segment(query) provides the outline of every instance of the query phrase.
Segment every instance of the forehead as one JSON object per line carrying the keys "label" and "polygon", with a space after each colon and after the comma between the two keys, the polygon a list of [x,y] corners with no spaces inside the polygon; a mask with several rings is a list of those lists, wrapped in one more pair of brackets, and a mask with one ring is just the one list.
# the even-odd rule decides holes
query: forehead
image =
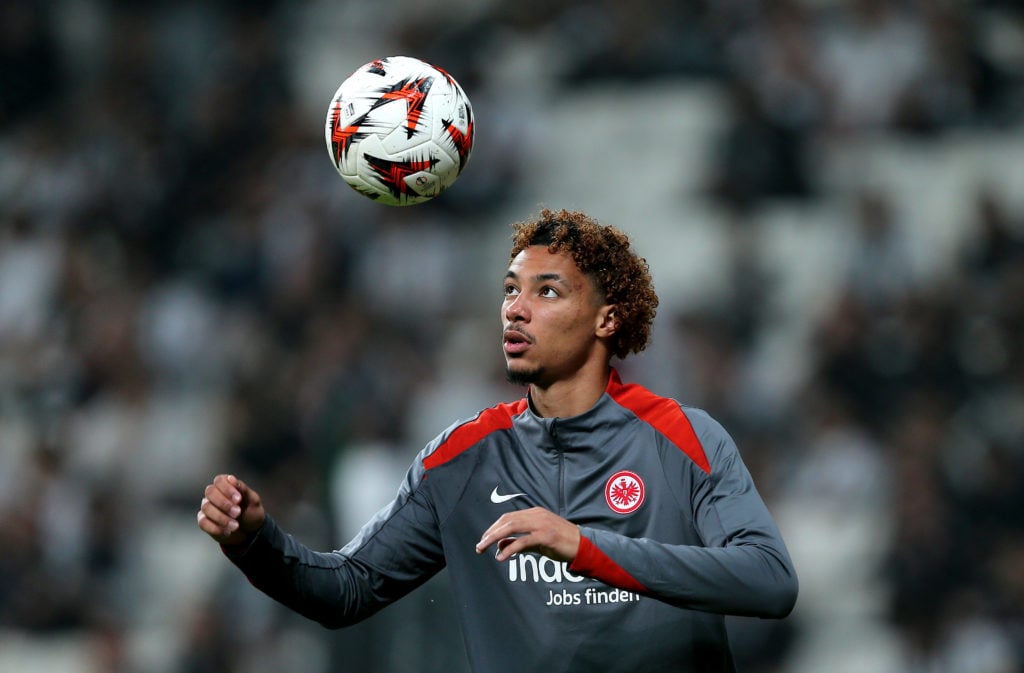
{"label": "forehead", "polygon": [[513,258],[509,266],[509,275],[524,279],[556,275],[566,280],[582,280],[584,276],[570,255],[565,252],[550,252],[546,246],[541,245],[527,246]]}

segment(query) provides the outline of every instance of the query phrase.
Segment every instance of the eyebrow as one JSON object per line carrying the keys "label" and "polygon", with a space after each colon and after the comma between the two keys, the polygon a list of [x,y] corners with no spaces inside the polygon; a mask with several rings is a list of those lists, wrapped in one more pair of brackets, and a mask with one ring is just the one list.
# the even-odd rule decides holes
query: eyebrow
{"label": "eyebrow", "polygon": [[[560,275],[561,274],[551,272],[537,274],[531,278],[537,282],[552,281],[564,284],[568,284],[565,278]],[[517,274],[514,271],[510,270],[505,273],[505,279],[509,279],[518,280],[519,278]]]}

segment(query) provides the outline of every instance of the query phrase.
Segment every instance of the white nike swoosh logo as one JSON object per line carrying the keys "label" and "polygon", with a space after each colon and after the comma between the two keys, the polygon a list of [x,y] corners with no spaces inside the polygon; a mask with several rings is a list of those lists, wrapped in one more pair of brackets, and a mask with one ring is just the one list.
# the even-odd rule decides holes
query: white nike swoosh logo
{"label": "white nike swoosh logo", "polygon": [[496,486],[490,495],[491,503],[500,504],[521,496],[525,496],[525,493],[499,494],[498,491],[498,487]]}

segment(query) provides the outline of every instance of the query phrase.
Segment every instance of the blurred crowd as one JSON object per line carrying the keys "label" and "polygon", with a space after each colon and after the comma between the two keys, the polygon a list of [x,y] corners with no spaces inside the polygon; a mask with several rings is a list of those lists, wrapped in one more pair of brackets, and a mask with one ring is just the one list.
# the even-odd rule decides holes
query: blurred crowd
{"label": "blurred crowd", "polygon": [[[722,93],[722,129],[702,170],[702,189],[679,199],[677,227],[686,228],[688,200],[719,211],[730,234],[728,292],[700,305],[659,313],[656,350],[620,365],[639,381],[657,369],[660,392],[709,410],[732,432],[793,549],[803,588],[796,613],[783,623],[732,620],[738,661],[745,673],[868,670],[908,673],[1015,673],[1024,670],[1024,205],[994,183],[974,184],[960,241],[947,263],[923,273],[913,254],[915,233],[890,192],[873,185],[840,195],[821,174],[821,156],[878,139],[927,145],[958,134],[1000,139],[1024,133],[1024,12],[1015,1],[818,0],[455,2],[133,2],[129,0],[11,0],[0,5],[0,670],[123,673],[463,670],[459,641],[443,589],[436,586],[348,632],[326,633],[255,594],[195,526],[195,511],[209,477],[230,470],[257,485],[275,516],[313,547],[338,549],[364,514],[388,497],[415,451],[453,420],[523,393],[503,383],[497,337],[500,275],[506,263],[507,223],[559,202],[536,192],[533,123],[549,105],[595,85],[621,87],[709,84]],[[321,131],[328,99],[347,72],[388,53],[416,55],[453,72],[472,98],[481,130],[467,171],[441,199],[409,209],[380,208],[346,188],[329,165]],[[848,206],[839,286],[822,308],[801,317],[777,310],[779,285],[744,232],[778,203]],[[798,359],[771,360],[770,338],[809,321],[783,350]],[[636,196],[636,222],[611,222],[627,230],[643,227],[643,194]],[[630,142],[625,120],[601,142]],[[766,370],[788,385],[758,385]]]}

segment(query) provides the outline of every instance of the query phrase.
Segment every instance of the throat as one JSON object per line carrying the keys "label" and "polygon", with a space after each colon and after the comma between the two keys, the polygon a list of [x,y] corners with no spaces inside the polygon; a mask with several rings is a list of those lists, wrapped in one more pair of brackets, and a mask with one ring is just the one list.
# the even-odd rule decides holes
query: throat
{"label": "throat", "polygon": [[579,385],[579,382],[563,381],[546,386],[535,383],[531,385],[528,393],[530,402],[536,414],[544,418],[566,418],[580,415],[590,410],[597,402],[604,392],[606,385],[606,379],[598,385]]}

